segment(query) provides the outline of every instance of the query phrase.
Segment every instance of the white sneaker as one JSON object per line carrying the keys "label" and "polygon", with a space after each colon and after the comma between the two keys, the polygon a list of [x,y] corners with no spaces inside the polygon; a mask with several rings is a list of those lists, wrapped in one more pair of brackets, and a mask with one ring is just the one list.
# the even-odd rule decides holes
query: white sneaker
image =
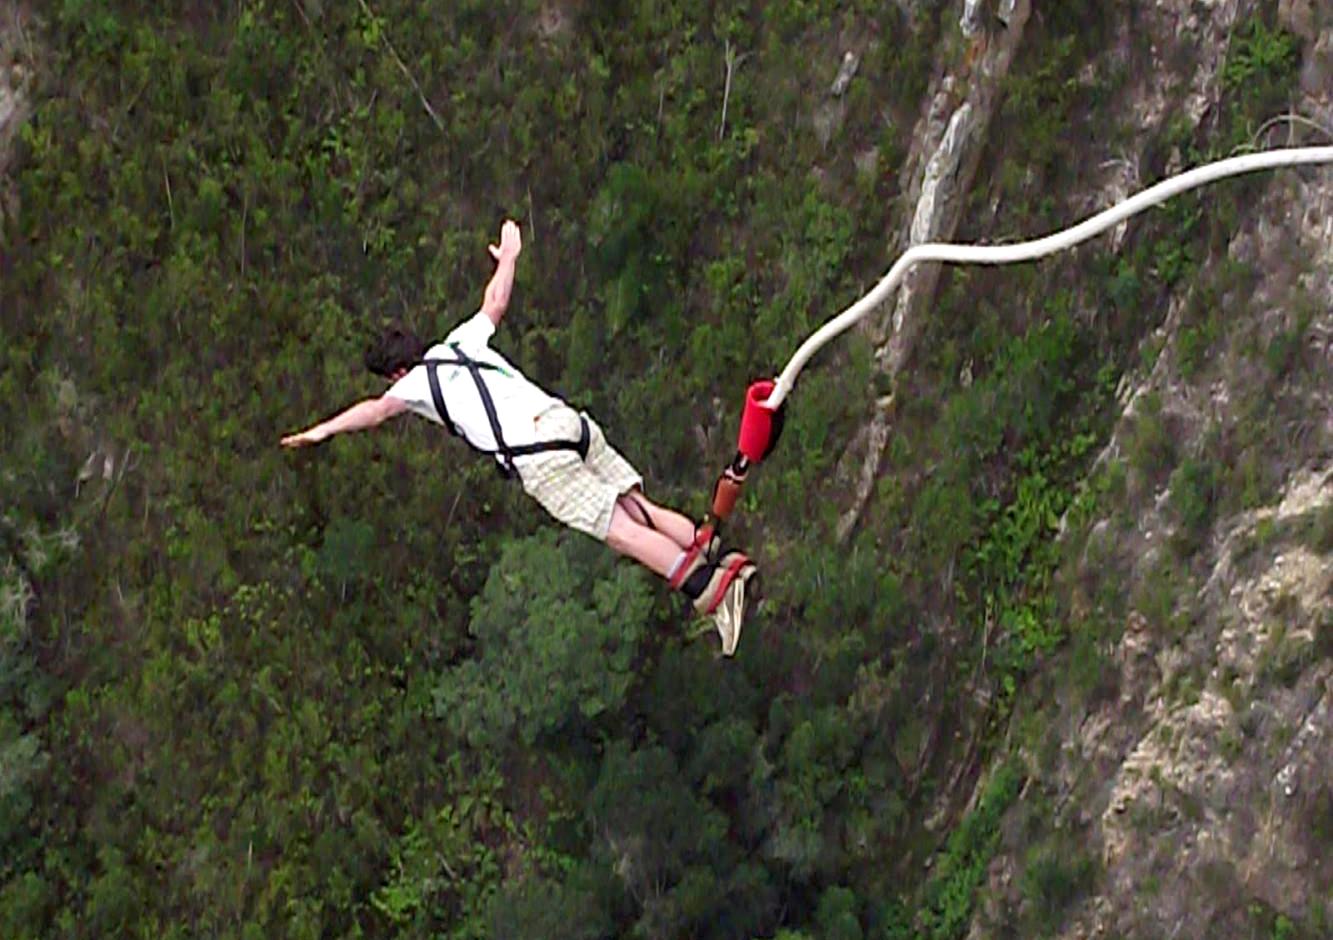
{"label": "white sneaker", "polygon": [[721,601],[712,614],[717,629],[721,639],[722,654],[729,657],[734,655],[741,633],[746,606],[747,585],[755,570],[754,565],[747,565],[733,580],[728,586]]}

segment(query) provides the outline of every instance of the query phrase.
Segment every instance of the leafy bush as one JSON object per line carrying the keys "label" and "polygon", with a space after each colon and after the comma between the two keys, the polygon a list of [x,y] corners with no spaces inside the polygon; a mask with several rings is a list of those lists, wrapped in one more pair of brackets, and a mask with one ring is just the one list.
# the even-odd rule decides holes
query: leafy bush
{"label": "leafy bush", "polygon": [[1187,558],[1198,547],[1212,518],[1213,508],[1216,501],[1220,475],[1218,467],[1210,461],[1187,457],[1173,472],[1169,482],[1170,504],[1179,522],[1174,542],[1178,551]]}
{"label": "leafy bush", "polygon": [[999,768],[988,783],[974,810],[963,819],[948,841],[921,893],[921,903],[911,923],[891,923],[885,935],[893,940],[912,938],[922,940],[957,940],[971,919],[974,894],[982,882],[987,867],[999,843],[999,827],[1001,818],[1018,793],[1022,778],[1014,765],[1006,764]]}
{"label": "leafy bush", "polygon": [[609,913],[597,895],[596,881],[581,870],[559,881],[536,877],[506,883],[491,902],[487,937],[548,937],[566,940],[600,940],[616,936]]}
{"label": "leafy bush", "polygon": [[1055,931],[1065,911],[1091,888],[1095,873],[1094,859],[1076,850],[1071,844],[1044,848],[1035,848],[1029,852],[1021,883],[1022,894],[1031,911],[1036,930],[1043,934]]}
{"label": "leafy bush", "polygon": [[1176,445],[1163,414],[1160,396],[1151,392],[1140,397],[1131,432],[1126,441],[1127,459],[1131,468],[1149,481],[1160,480],[1177,460]]}
{"label": "leafy bush", "polygon": [[470,630],[478,642],[478,655],[441,677],[434,691],[436,713],[477,747],[494,748],[509,740],[513,731],[529,746],[541,737],[566,731],[620,708],[634,679],[638,650],[653,601],[643,572],[627,566],[613,567],[612,557],[591,542],[575,546],[574,538],[548,531],[506,544],[472,607]]}

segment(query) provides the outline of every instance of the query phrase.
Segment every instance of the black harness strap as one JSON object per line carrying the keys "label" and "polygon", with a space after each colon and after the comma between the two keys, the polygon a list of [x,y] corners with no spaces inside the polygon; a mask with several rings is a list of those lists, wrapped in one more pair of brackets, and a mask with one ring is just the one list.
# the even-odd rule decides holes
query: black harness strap
{"label": "black harness strap", "polygon": [[580,414],[580,436],[578,441],[542,441],[512,447],[505,442],[493,398],[481,374],[485,370],[502,371],[499,366],[472,358],[466,355],[458,344],[452,342],[449,346],[456,358],[450,359],[425,359],[421,364],[426,366],[428,380],[434,405],[444,423],[453,434],[462,436],[447,410],[438,373],[439,366],[465,367],[472,377],[488,419],[496,444],[495,451],[485,451],[499,456],[502,473],[509,478],[515,475],[514,458],[556,450],[571,450],[577,452],[582,459],[586,459],[590,442],[590,431],[586,417]]}
{"label": "black harness strap", "polygon": [[438,414],[450,432],[456,436],[463,436],[452,420],[445,403],[438,375],[438,367],[444,365],[450,365],[454,366],[463,364],[454,360],[442,359],[424,359],[421,364],[425,366],[433,402]]}
{"label": "black harness strap", "polygon": [[[652,517],[638,496],[635,492],[631,492],[622,495],[618,500],[628,513],[628,506],[633,505],[636,511],[641,515],[641,519],[634,520],[642,525],[655,531],[657,530],[657,526],[653,522]],[[633,517],[633,513],[629,514]]]}
{"label": "black harness strap", "polygon": [[586,459],[590,443],[590,429],[586,417],[580,414],[580,438],[576,441],[541,441],[523,445],[509,446],[506,452],[512,457],[520,457],[555,450],[571,450],[577,452],[582,459]]}

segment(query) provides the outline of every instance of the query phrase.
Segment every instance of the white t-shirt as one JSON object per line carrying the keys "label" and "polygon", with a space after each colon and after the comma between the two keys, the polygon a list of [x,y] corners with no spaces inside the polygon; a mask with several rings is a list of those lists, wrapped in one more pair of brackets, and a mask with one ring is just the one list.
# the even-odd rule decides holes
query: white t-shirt
{"label": "white t-shirt", "polygon": [[[479,312],[453,329],[442,342],[431,347],[426,354],[425,359],[457,359],[449,344],[457,344],[469,358],[497,367],[481,369],[480,375],[492,398],[504,440],[509,446],[536,443],[534,422],[537,416],[549,408],[562,403],[523,376],[514,366],[487,344],[496,326],[485,313]],[[494,434],[474,378],[466,367],[446,365],[436,367],[449,419],[472,446],[489,453],[498,450]],[[385,393],[403,401],[410,410],[437,423],[444,423],[436,410],[425,365],[416,365]]]}

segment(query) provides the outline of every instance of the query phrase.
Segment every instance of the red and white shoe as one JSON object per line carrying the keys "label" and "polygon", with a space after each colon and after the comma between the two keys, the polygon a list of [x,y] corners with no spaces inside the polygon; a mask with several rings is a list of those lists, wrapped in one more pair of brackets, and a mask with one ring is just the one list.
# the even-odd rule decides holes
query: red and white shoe
{"label": "red and white shoe", "polygon": [[713,618],[720,637],[723,655],[734,656],[746,615],[756,595],[759,580],[756,567],[747,559],[727,586],[719,603],[712,613]]}
{"label": "red and white shoe", "polygon": [[732,656],[738,642],[747,606],[747,586],[757,573],[756,567],[743,552],[721,548],[719,537],[710,525],[699,530],[694,543],[686,552],[685,558],[669,582],[670,586],[686,595],[698,615],[712,618],[721,638],[724,656]]}

